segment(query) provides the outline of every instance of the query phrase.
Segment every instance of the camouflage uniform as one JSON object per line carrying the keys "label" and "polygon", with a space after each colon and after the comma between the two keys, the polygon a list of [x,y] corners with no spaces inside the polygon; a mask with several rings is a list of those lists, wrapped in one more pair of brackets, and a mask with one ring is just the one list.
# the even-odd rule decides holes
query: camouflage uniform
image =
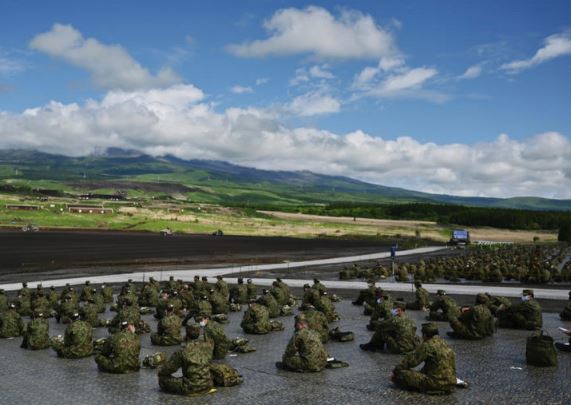
{"label": "camouflage uniform", "polygon": [[[455,301],[455,300],[445,295],[439,295],[435,301],[430,305],[430,312],[427,318],[432,321],[449,321],[454,318],[457,318],[460,314],[460,310]],[[440,309],[443,312],[439,312]]]}
{"label": "camouflage uniform", "polygon": [[382,320],[390,318],[391,309],[393,308],[394,304],[393,300],[387,295],[383,295],[379,302],[374,306],[367,329],[374,331]]}
{"label": "camouflage uniform", "polygon": [[182,323],[181,318],[174,314],[170,314],[162,318],[159,322],[157,326],[157,332],[151,334],[151,341],[153,345],[168,346],[177,345],[181,343],[183,339],[181,332]]}
{"label": "camouflage uniform", "polygon": [[215,291],[219,292],[227,301],[229,298],[229,288],[227,283],[221,278],[219,278],[215,285]]}
{"label": "camouflage uniform", "polygon": [[304,288],[304,293],[302,301],[302,306],[305,304],[310,304],[316,306],[316,304],[319,300],[320,298],[320,294],[318,290],[317,289],[309,288]]}
{"label": "camouflage uniform", "polygon": [[497,312],[499,320],[499,326],[506,328],[523,329],[530,330],[541,329],[542,325],[542,309],[538,302],[534,299],[529,300]]}
{"label": "camouflage uniform", "polygon": [[327,343],[329,339],[329,327],[327,319],[325,315],[321,312],[313,308],[309,308],[301,313],[304,314],[309,329],[316,332],[319,336],[322,343]]}
{"label": "camouflage uniform", "polygon": [[[158,370],[159,384],[161,390],[169,393],[183,395],[201,394],[206,393],[213,387],[213,378],[210,371],[210,365],[212,358],[213,348],[212,343],[199,340],[195,340],[187,343],[185,347],[173,354]],[[183,377],[177,377],[171,375],[179,369],[182,369]]]}
{"label": "camouflage uniform", "polygon": [[314,283],[311,288],[316,290],[318,291],[320,295],[327,292],[327,288],[319,281],[320,280],[314,279]]}
{"label": "camouflage uniform", "polygon": [[92,327],[86,322],[78,320],[70,324],[66,329],[64,336],[63,341],[52,338],[51,343],[52,348],[56,351],[59,357],[73,359],[87,357],[92,354],[93,350]]}
{"label": "camouflage uniform", "polygon": [[222,326],[218,323],[210,319],[204,328],[204,335],[208,341],[210,341],[213,345],[213,359],[223,359],[226,355],[232,345],[232,343],[227,337]]}
{"label": "camouflage uniform", "polygon": [[[397,386],[404,389],[430,393],[450,393],[454,388],[456,384],[456,373],[455,354],[442,338],[438,336],[434,336],[424,342],[413,352],[407,354],[400,364],[394,369],[394,381]],[[424,362],[424,365],[420,372],[412,369]]]}
{"label": "camouflage uniform", "polygon": [[120,324],[125,321],[132,323],[135,327],[138,334],[148,333],[150,328],[141,318],[139,307],[129,306],[130,305],[120,308],[117,314],[109,323],[109,327],[108,329],[109,333],[117,333],[120,329]]}
{"label": "camouflage uniform", "polygon": [[230,300],[233,300],[234,303],[243,304],[249,303],[248,302],[248,293],[246,285],[242,284],[237,284],[239,285],[233,286],[231,287],[230,292]]}
{"label": "camouflage uniform", "polygon": [[44,295],[42,290],[32,301],[32,310],[37,313],[40,312],[44,314],[46,316],[50,316],[52,311],[51,309],[51,305],[48,299]]}
{"label": "camouflage uniform", "polygon": [[31,316],[33,312],[32,310],[31,301],[31,296],[28,292],[28,295],[21,295],[21,292],[17,299],[16,304],[17,312],[22,316]]}
{"label": "camouflage uniform", "polygon": [[275,318],[281,316],[281,310],[280,306],[277,301],[271,293],[267,292],[262,295],[258,298],[257,303],[264,306],[268,309],[270,319],[271,318]]}
{"label": "camouflage uniform", "polygon": [[265,306],[253,303],[249,307],[245,312],[243,318],[240,325],[244,332],[250,334],[266,334],[272,331],[272,327],[270,323],[268,310]]}
{"label": "camouflage uniform", "polygon": [[21,336],[23,332],[24,328],[24,324],[21,317],[17,311],[13,308],[12,308],[0,314],[0,338],[7,338]]}
{"label": "camouflage uniform", "polygon": [[329,297],[326,295],[321,295],[319,299],[314,305],[317,310],[323,312],[329,322],[333,322],[339,320],[339,316],[336,312],[335,308]]}
{"label": "camouflage uniform", "polygon": [[[79,310],[79,314],[81,319],[88,323],[94,328],[106,326],[107,322],[106,320],[102,320],[98,318],[98,313],[96,305],[92,302],[88,302],[82,306]],[[94,298],[89,298],[92,300]]]}
{"label": "camouflage uniform", "polygon": [[311,330],[306,328],[295,331],[286,348],[282,361],[285,367],[290,370],[300,372],[317,372],[323,370],[327,363],[328,354],[325,350],[317,333]]}
{"label": "camouflage uniform", "polygon": [[107,285],[102,285],[101,287],[100,294],[103,298],[104,299],[104,303],[112,303],[113,301],[113,289],[111,286]]}
{"label": "camouflage uniform", "polygon": [[415,291],[415,295],[416,299],[415,302],[409,303],[406,304],[406,309],[419,310],[425,308],[429,308],[430,304],[430,297],[428,292],[425,288],[421,287],[417,287]]}
{"label": "camouflage uniform", "polygon": [[8,308],[8,299],[6,295],[5,294],[4,290],[0,290],[0,312],[3,312],[7,310]]}
{"label": "camouflage uniform", "polygon": [[253,284],[251,280],[248,280],[246,287],[247,291],[248,300],[255,300],[257,296],[257,289],[255,284]]}
{"label": "camouflage uniform", "polygon": [[503,305],[503,309],[510,307],[511,307],[511,302],[508,298],[500,296],[492,296],[488,294],[487,293],[488,298],[488,302],[487,305],[489,309],[494,316],[496,315],[499,308]]}
{"label": "camouflage uniform", "polygon": [[375,302],[375,291],[376,287],[374,285],[370,285],[367,289],[361,290],[360,290],[358,298],[354,301],[351,303],[354,305],[362,305],[366,302],[371,306],[373,306]]}
{"label": "camouflage uniform", "polygon": [[288,303],[289,299],[289,295],[286,294],[283,288],[280,288],[276,286],[275,286],[270,289],[270,293],[275,299],[279,306],[280,305],[285,305]]}
{"label": "camouflage uniform", "polygon": [[493,335],[495,331],[495,320],[488,307],[484,304],[478,304],[466,311],[461,313],[460,317],[451,319],[450,324],[454,332],[448,334],[451,336],[457,338],[475,340],[484,338]]}
{"label": "camouflage uniform", "polygon": [[144,285],[144,286],[140,294],[139,300],[141,306],[151,307],[153,308],[157,306],[159,301],[159,290],[149,283]]}
{"label": "camouflage uniform", "polygon": [[100,354],[94,357],[100,371],[112,373],[126,373],[139,370],[140,366],[139,356],[141,348],[141,343],[138,335],[127,330],[123,330],[114,334],[107,338]]}
{"label": "camouflage uniform", "polygon": [[416,325],[414,321],[403,314],[399,316],[393,316],[379,323],[376,330],[369,343],[365,344],[366,349],[384,350],[385,345],[390,352],[396,354],[406,354],[416,349],[421,341],[416,335]]}
{"label": "camouflage uniform", "polygon": [[42,317],[34,317],[26,326],[25,330],[23,334],[23,339],[22,343],[20,347],[25,349],[36,350],[46,349],[50,347],[49,329],[49,325],[48,320]]}
{"label": "camouflage uniform", "polygon": [[229,311],[229,305],[227,297],[214,289],[210,294],[210,298],[209,300],[212,308],[211,310],[213,314],[227,314]]}
{"label": "camouflage uniform", "polygon": [[58,306],[55,317],[57,322],[67,323],[71,323],[71,316],[79,310],[77,302],[73,300],[72,296],[66,296],[62,302]]}

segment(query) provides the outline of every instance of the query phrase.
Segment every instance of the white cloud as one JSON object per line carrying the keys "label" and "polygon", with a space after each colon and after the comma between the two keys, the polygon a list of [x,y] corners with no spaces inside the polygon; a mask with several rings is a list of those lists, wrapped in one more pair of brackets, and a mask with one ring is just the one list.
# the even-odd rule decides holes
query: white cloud
{"label": "white cloud", "polygon": [[544,40],[544,46],[537,51],[534,56],[528,59],[515,61],[501,65],[501,69],[513,74],[517,73],[556,58],[571,54],[571,31],[551,35]]}
{"label": "white cloud", "polygon": [[300,54],[306,54],[319,58],[346,59],[376,59],[393,55],[396,51],[392,36],[390,32],[377,25],[371,16],[355,11],[345,9],[336,17],[322,7],[309,6],[303,9],[289,8],[276,11],[272,17],[264,22],[264,27],[270,36],[266,39],[257,40],[240,44],[228,45],[227,50],[240,57],[254,57],[277,56]]}
{"label": "white cloud", "polygon": [[262,77],[264,78],[257,78],[255,82],[256,86],[258,86],[266,84],[270,81],[268,80],[270,79]]}
{"label": "white cloud", "polygon": [[331,72],[327,70],[327,65],[315,65],[309,68],[309,73],[311,77],[322,79],[332,79],[335,77]]}
{"label": "white cloud", "polygon": [[478,64],[479,65],[474,65],[467,68],[467,69],[462,75],[458,76],[457,80],[465,80],[474,79],[480,76],[482,72],[482,66]]}
{"label": "white cloud", "polygon": [[53,57],[60,58],[72,64],[87,70],[90,74],[94,83],[99,86],[106,89],[117,89],[130,90],[169,86],[181,82],[180,78],[169,68],[163,68],[155,75],[150,74],[148,70],[131,57],[125,49],[117,45],[105,45],[92,38],[84,38],[81,33],[70,25],[55,24],[50,31],[38,35],[32,39],[29,45],[32,49],[45,53]]}
{"label": "white cloud", "polygon": [[341,108],[341,103],[335,98],[318,90],[306,93],[295,98],[285,108],[287,112],[300,116],[311,116],[335,113],[339,112]]}
{"label": "white cloud", "polygon": [[253,89],[251,87],[238,85],[233,85],[235,86],[231,87],[231,91],[236,94],[240,94],[251,93],[253,92]]}
{"label": "white cloud", "polygon": [[0,49],[0,76],[9,76],[24,70],[26,65],[20,60],[12,57],[4,53]]}
{"label": "white cloud", "polygon": [[424,85],[431,79],[437,75],[438,71],[432,68],[421,67],[412,69],[406,68],[398,69],[395,73],[385,74],[379,77],[380,70],[376,68],[365,68],[355,79],[353,83],[353,88],[360,91],[366,96],[380,98],[415,98],[424,99],[438,103],[446,101],[449,97],[445,94],[424,89]]}
{"label": "white cloud", "polygon": [[26,148],[75,156],[88,154],[112,147],[136,149],[152,155],[172,154],[181,158],[216,159],[270,170],[306,170],[333,175],[345,175],[376,183],[438,193],[490,196],[535,195],[547,197],[571,198],[571,139],[557,132],[542,133],[526,140],[516,140],[502,134],[492,141],[472,145],[423,143],[406,136],[388,140],[359,131],[342,134],[314,128],[287,128],[282,125],[278,115],[264,110],[231,108],[219,113],[205,99],[201,90],[189,85],[179,85],[171,88],[132,92],[111,91],[101,100],[91,100],[83,104],[65,104],[54,102],[16,114],[0,111],[0,148]]}

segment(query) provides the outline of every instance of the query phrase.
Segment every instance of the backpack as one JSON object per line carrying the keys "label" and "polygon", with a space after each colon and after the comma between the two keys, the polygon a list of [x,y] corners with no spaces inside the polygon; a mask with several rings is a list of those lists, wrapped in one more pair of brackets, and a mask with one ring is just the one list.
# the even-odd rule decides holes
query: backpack
{"label": "backpack", "polygon": [[229,387],[241,384],[243,380],[242,376],[238,372],[238,371],[229,365],[225,364],[210,364],[210,370],[214,380],[214,385],[217,386]]}
{"label": "backpack", "polygon": [[532,365],[542,367],[550,367],[557,366],[557,353],[554,345],[554,341],[552,337],[546,334],[545,334],[543,329],[539,335],[532,335],[527,338],[526,349],[526,363]]}

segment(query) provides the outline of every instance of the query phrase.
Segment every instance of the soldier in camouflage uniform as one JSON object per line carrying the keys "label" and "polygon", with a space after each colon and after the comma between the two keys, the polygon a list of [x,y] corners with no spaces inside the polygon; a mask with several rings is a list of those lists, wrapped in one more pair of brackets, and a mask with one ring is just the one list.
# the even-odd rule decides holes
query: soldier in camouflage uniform
{"label": "soldier in camouflage uniform", "polygon": [[567,321],[571,320],[571,290],[569,293],[569,302],[564,309],[560,314],[560,318],[563,320],[567,320]]}
{"label": "soldier in camouflage uniform", "polygon": [[324,284],[320,282],[321,281],[316,278],[313,279],[314,283],[311,288],[312,288],[318,291],[320,294],[321,295],[325,292],[327,292],[327,289]]}
{"label": "soldier in camouflage uniform", "polygon": [[89,280],[86,280],[84,286],[81,291],[80,293],[79,300],[82,301],[87,302],[90,297],[91,297],[93,293],[91,285]]}
{"label": "soldier in camouflage uniform", "polygon": [[61,300],[57,308],[55,317],[57,322],[66,324],[71,322],[71,316],[75,313],[79,311],[78,303],[73,298],[71,295],[64,295]]}
{"label": "soldier in camouflage uniform", "polygon": [[[27,286],[21,289],[16,301],[16,308],[18,313],[22,316],[31,316],[33,311],[32,312],[31,299],[31,295]],[[24,291],[24,294],[21,292]],[[23,283],[26,285],[28,284]]]}
{"label": "soldier in camouflage uniform", "polygon": [[369,323],[366,328],[371,331],[375,331],[377,326],[381,321],[390,317],[392,308],[394,307],[394,303],[390,295],[385,292],[381,289],[377,288],[375,292],[377,299],[375,306],[373,307]]}
{"label": "soldier in camouflage uniform", "polygon": [[229,288],[227,283],[223,280],[223,276],[218,274],[214,289],[219,293],[227,300],[229,300]]}
{"label": "soldier in camouflage uniform", "polygon": [[488,308],[492,314],[492,315],[496,316],[498,310],[502,309],[502,310],[506,308],[511,307],[511,302],[508,298],[501,296],[493,296],[487,293],[486,294],[488,300],[487,304]]}
{"label": "soldier in camouflage uniform", "polygon": [[247,282],[246,288],[247,290],[247,296],[249,301],[251,300],[255,300],[257,297],[257,289],[255,283],[254,285],[252,279],[248,279]]}
{"label": "soldier in camouflage uniform", "polygon": [[422,287],[422,283],[418,280],[414,282],[415,288],[415,295],[416,299],[415,302],[405,304],[407,309],[418,310],[427,310],[430,306],[430,299],[428,291]]}
{"label": "soldier in camouflage uniform", "polygon": [[281,314],[281,310],[280,306],[277,301],[268,289],[264,289],[261,296],[257,299],[257,303],[264,306],[268,309],[270,319],[271,318],[278,318]]}
{"label": "soldier in camouflage uniform", "polygon": [[321,295],[314,305],[317,310],[323,312],[329,322],[334,322],[339,320],[339,317],[335,309],[335,307],[328,295],[327,291],[321,291],[320,293]]}
{"label": "soldier in camouflage uniform", "polygon": [[157,326],[157,332],[151,334],[151,340],[152,344],[162,346],[170,346],[179,344],[184,340],[181,333],[182,321],[174,312],[174,306],[169,303],[166,314],[159,322]]}
{"label": "soldier in camouflage uniform", "polygon": [[248,308],[245,312],[240,325],[244,332],[250,334],[266,334],[275,330],[283,330],[283,326],[280,322],[274,321],[270,321],[268,309],[262,305],[254,303],[250,303]]}
{"label": "soldier in camouflage uniform", "polygon": [[447,296],[445,290],[438,290],[436,295],[436,299],[430,306],[430,311],[427,319],[433,321],[442,321],[449,322],[451,319],[456,318],[460,315],[460,310],[457,305],[454,299]]}
{"label": "soldier in camouflage uniform", "polygon": [[[198,323],[203,331],[204,338],[213,344],[213,359],[219,360],[224,358],[232,346],[232,341],[228,339],[221,324],[213,320],[209,319],[209,316],[202,316],[198,318]],[[192,338],[193,334],[189,332],[189,328],[187,326],[187,340]]]}
{"label": "soldier in camouflage uniform", "polygon": [[56,291],[54,286],[50,286],[49,293],[48,291],[47,297],[50,303],[51,309],[55,311],[57,307],[57,304],[59,299],[59,295]]}
{"label": "soldier in camouflage uniform", "polygon": [[26,326],[23,335],[23,340],[20,347],[25,349],[36,350],[46,349],[50,347],[49,328],[49,324],[43,313],[39,312],[34,312],[31,320]]}
{"label": "soldier in camouflage uniform", "polygon": [[295,331],[287,346],[282,358],[282,366],[288,370],[299,372],[315,372],[322,371],[327,365],[328,354],[323,346],[317,333],[309,329],[307,322],[303,315],[296,316]]}
{"label": "soldier in camouflage uniform", "polygon": [[84,304],[79,310],[80,318],[84,321],[88,323],[94,328],[103,327],[107,325],[107,321],[105,320],[99,319],[98,314],[98,309],[95,303],[95,298],[92,294],[88,299],[87,303]]}
{"label": "soldier in camouflage uniform", "polygon": [[487,306],[488,298],[485,294],[481,293],[476,296],[476,305],[470,308],[463,309],[459,317],[450,319],[450,322],[453,332],[447,332],[448,335],[454,338],[474,340],[482,339],[493,335],[495,331],[495,320]]}
{"label": "soldier in camouflage uniform", "polygon": [[274,297],[279,306],[282,306],[287,304],[289,300],[289,295],[285,292],[284,288],[280,287],[280,284],[276,281],[275,280],[272,284],[272,288],[270,290],[271,295]]}
{"label": "soldier in camouflage uniform", "polygon": [[100,371],[112,373],[125,373],[138,371],[140,367],[139,357],[141,348],[141,344],[139,336],[135,333],[135,325],[126,321],[121,323],[121,330],[106,339],[100,354],[94,357]]}
{"label": "soldier in camouflage uniform", "polygon": [[302,305],[300,309],[303,309],[305,304],[310,304],[316,307],[316,303],[320,300],[320,295],[319,290],[311,288],[310,284],[305,284],[303,287],[303,292],[304,290],[302,301]]}
{"label": "soldier in camouflage uniform", "polygon": [[414,321],[405,315],[406,304],[403,302],[397,302],[391,312],[391,317],[379,323],[375,332],[371,339],[368,343],[360,345],[361,349],[370,351],[383,350],[387,348],[389,352],[396,354],[405,354],[415,350],[421,342],[416,335],[416,325]]}
{"label": "soldier in camouflage uniform", "polygon": [[532,330],[541,329],[542,325],[542,310],[540,305],[534,298],[533,290],[525,289],[527,290],[523,290],[521,303],[502,310],[498,310],[497,314],[499,319],[499,327]]}
{"label": "soldier in camouflage uniform", "polygon": [[114,302],[113,301],[113,287],[109,285],[105,284],[102,284],[100,288],[100,295],[102,295],[105,304]]}
{"label": "soldier in camouflage uniform", "polygon": [[127,321],[135,325],[136,331],[138,334],[142,334],[150,332],[150,327],[147,323],[142,320],[139,308],[133,304],[131,300],[128,297],[123,300],[123,306],[119,309],[117,314],[109,323],[108,329],[109,333],[115,333],[120,330],[120,326],[123,321]]}
{"label": "soldier in camouflage uniform", "polygon": [[367,280],[368,288],[360,291],[357,299],[352,302],[353,305],[363,305],[366,301],[370,306],[374,306],[376,298],[375,296],[376,282],[372,279]]}
{"label": "soldier in camouflage uniform", "polygon": [[17,311],[14,303],[10,303],[7,310],[4,312],[0,313],[0,338],[8,338],[20,336],[22,335],[24,328],[24,324],[21,317]]}
{"label": "soldier in camouflage uniform", "polygon": [[143,287],[140,293],[139,298],[140,305],[142,306],[154,308],[158,305],[159,297],[160,293],[158,287],[157,289],[154,283],[148,282]]}
{"label": "soldier in camouflage uniform", "polygon": [[305,310],[299,313],[304,315],[307,324],[309,329],[315,331],[319,336],[322,343],[327,343],[330,337],[329,330],[329,325],[328,321],[326,317],[322,312],[317,310],[310,304],[308,304]]}
{"label": "soldier in camouflage uniform", "polygon": [[230,288],[230,298],[231,302],[240,304],[244,304],[248,303],[248,293],[246,285],[245,286],[243,282],[243,278],[238,278],[237,281],[238,284]]}
{"label": "soldier in camouflage uniform", "polygon": [[52,348],[56,351],[59,357],[71,359],[81,358],[90,356],[93,351],[92,327],[86,322],[80,320],[77,312],[72,317],[72,322],[66,329],[63,339],[59,336],[52,338],[50,343]]}
{"label": "soldier in camouflage uniform", "polygon": [[[198,339],[190,341],[180,350],[174,353],[158,370],[159,384],[161,390],[169,393],[181,395],[196,395],[205,394],[213,391],[213,377],[210,370],[210,365],[213,353],[213,346],[211,342]],[[177,377],[171,376],[181,368],[183,377]]]}
{"label": "soldier in camouflage uniform", "polygon": [[[432,323],[426,323],[422,325],[423,343],[414,351],[406,355],[400,364],[394,368],[392,380],[397,386],[403,389],[436,394],[447,394],[452,392],[457,384],[455,354],[445,341],[438,336],[438,327]],[[424,362],[424,365],[420,372],[413,369]]]}
{"label": "soldier in camouflage uniform", "polygon": [[212,310],[212,314],[228,314],[229,310],[229,303],[227,298],[221,293],[212,287],[210,290],[210,296],[209,301],[211,305]]}

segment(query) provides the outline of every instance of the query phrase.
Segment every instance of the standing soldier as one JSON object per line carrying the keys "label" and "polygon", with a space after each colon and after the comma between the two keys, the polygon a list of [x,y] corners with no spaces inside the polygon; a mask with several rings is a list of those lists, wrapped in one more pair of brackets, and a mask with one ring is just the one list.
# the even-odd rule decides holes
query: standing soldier
{"label": "standing soldier", "polygon": [[[393,382],[399,387],[403,389],[427,393],[442,394],[448,394],[452,392],[457,384],[455,354],[445,341],[438,334],[438,328],[436,324],[432,323],[426,323],[422,325],[422,331],[423,343],[413,352],[407,354],[400,364],[395,367],[392,378]],[[413,369],[424,362],[423,368],[419,372]]]}
{"label": "standing soldier", "polygon": [[20,347],[25,349],[36,350],[46,349],[50,347],[49,332],[49,325],[48,321],[41,312],[34,312],[31,321],[27,324],[23,334],[23,340]]}
{"label": "standing soldier", "polygon": [[135,331],[135,325],[129,322],[125,321],[121,323],[120,331],[112,335],[106,339],[100,354],[94,357],[100,371],[112,373],[125,373],[138,371],[140,367],[139,357],[141,348],[141,343],[139,338]]}
{"label": "standing soldier", "polygon": [[21,317],[17,311],[14,303],[10,303],[7,311],[0,313],[0,338],[10,338],[14,337],[21,336],[24,330],[24,324]]}
{"label": "standing soldier", "polygon": [[51,339],[51,346],[57,353],[59,357],[71,359],[81,358],[90,356],[93,351],[92,327],[86,322],[80,320],[78,312],[72,315],[72,322],[66,329],[63,338],[59,335]]}

